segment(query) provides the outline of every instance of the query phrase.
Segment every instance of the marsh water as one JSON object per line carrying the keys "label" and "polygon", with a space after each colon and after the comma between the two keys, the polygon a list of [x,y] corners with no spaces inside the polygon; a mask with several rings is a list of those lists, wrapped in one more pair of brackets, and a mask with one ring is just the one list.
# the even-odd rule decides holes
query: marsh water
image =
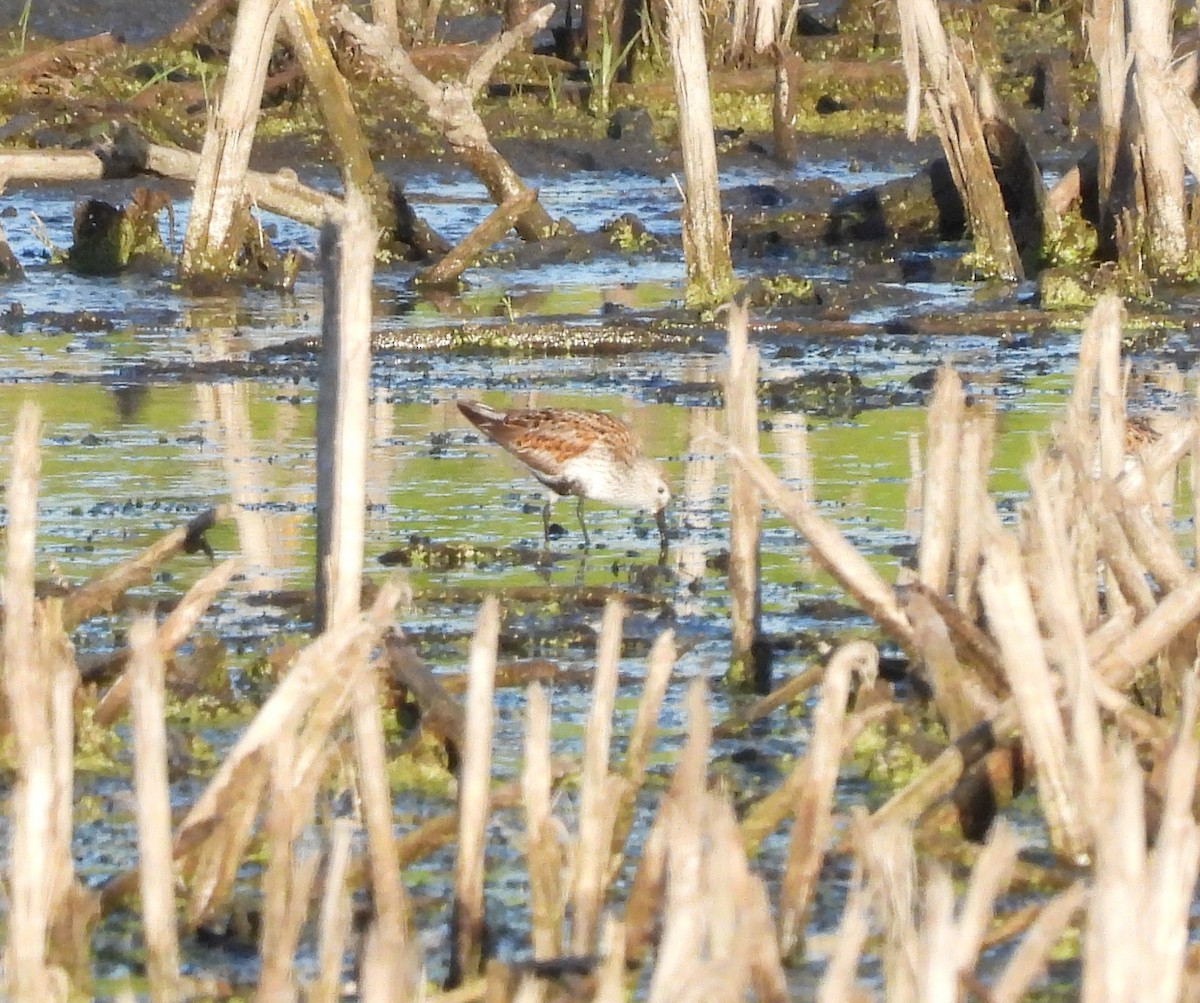
{"label": "marsh water", "polygon": [[[480,600],[492,591],[504,598],[504,657],[546,657],[565,667],[590,667],[601,596],[610,591],[630,599],[622,673],[636,681],[648,643],[667,625],[676,629],[682,651],[664,719],[663,754],[680,736],[683,681],[722,676],[729,653],[725,467],[718,438],[721,327],[714,321],[678,350],[577,354],[426,349],[378,352],[372,368],[366,576],[377,581],[402,572],[415,590],[401,623],[425,659],[442,671],[460,671]],[[295,596],[312,587],[316,384],[311,356],[280,354],[252,372],[200,368],[320,333],[321,293],[315,270],[305,270],[293,291],[198,297],[184,293],[169,273],[85,279],[52,262],[50,248],[68,246],[74,201],[84,193],[122,202],[129,189],[107,184],[86,192],[26,187],[6,194],[4,227],[27,275],[0,292],[0,440],[8,441],[20,402],[38,401],[45,421],[39,574],[75,583],[127,556],[206,507],[231,502],[236,516],[209,535],[218,557],[243,554],[246,570],[203,620],[200,637],[187,649],[216,648],[236,690],[265,649],[309,628]],[[952,361],[1001,414],[993,484],[1002,496],[1018,498],[1032,434],[1045,429],[1063,407],[1073,364],[1075,326],[1028,341],[1009,341],[965,326],[942,337],[896,333],[897,306],[865,302],[851,318],[871,327],[868,336],[836,339],[799,335],[786,324],[755,324],[764,384],[793,385],[839,373],[862,382],[853,395],[807,409],[767,396],[762,414],[761,451],[788,480],[811,491],[826,515],[891,578],[911,541],[905,527],[911,439],[923,430],[925,378],[938,363]],[[595,549],[583,551],[571,505],[555,513],[563,532],[542,555],[541,491],[517,464],[466,426],[453,405],[462,396],[504,403],[590,407],[627,415],[667,471],[674,493],[670,557],[660,566],[653,521],[623,511],[588,508]],[[405,267],[381,268],[375,283],[375,331],[533,320],[580,326],[646,316],[681,300],[682,263],[615,256],[525,270],[475,268],[462,295],[425,300],[409,292]],[[779,678],[795,672],[868,624],[807,560],[795,532],[768,512],[763,539],[764,621]],[[678,194],[670,179],[598,174],[542,181],[542,202],[587,229],[630,210],[653,231],[677,230]],[[79,785],[95,799],[92,816],[77,827],[78,861],[92,883],[132,864],[134,837],[125,784],[84,772]],[[489,210],[482,189],[467,180],[416,177],[406,183],[413,205],[451,240],[462,235]],[[805,722],[788,716],[754,737],[763,767],[734,767],[730,784],[741,796],[777,780],[781,763],[804,747]],[[581,686],[558,686],[553,694],[556,752],[578,750],[589,692]],[[519,768],[522,694],[512,689],[497,695],[499,775]],[[974,295],[969,285],[932,282],[903,288],[903,311],[952,310]],[[172,560],[140,595],[170,601],[211,566],[206,556],[194,555]],[[491,847],[490,908],[500,911],[522,891],[502,865],[515,850],[502,817]],[[445,798],[397,789],[396,811],[401,829],[445,808]],[[81,651],[101,651],[119,642],[120,618],[84,626],[74,640]],[[411,880],[437,915],[450,870],[433,861]],[[315,235],[282,220],[269,220],[278,243],[314,252]],[[899,166],[847,175],[838,164],[799,167],[847,184],[867,184]],[[233,970],[253,963],[191,944],[191,964]],[[116,927],[100,973],[117,978],[128,968]],[[850,775],[842,786],[843,808],[875,798],[869,784]],[[237,735],[235,721],[195,727],[218,749]],[[820,930],[834,926],[840,901],[823,895],[813,921]],[[623,734],[637,702],[633,683],[622,691],[616,735]],[[444,956],[444,928],[434,923],[425,935],[433,969]],[[812,277],[836,281],[840,264],[832,254],[812,263]],[[519,924],[501,935],[501,951],[523,953]],[[173,789],[179,804],[194,796],[196,780],[183,778]],[[188,207],[181,195],[170,240],[178,241]],[[742,743],[726,742],[715,753],[731,762]],[[717,712],[729,708],[725,689],[713,687]],[[768,843],[763,864],[770,870],[780,845]],[[772,179],[741,175],[726,182],[751,185]]]}

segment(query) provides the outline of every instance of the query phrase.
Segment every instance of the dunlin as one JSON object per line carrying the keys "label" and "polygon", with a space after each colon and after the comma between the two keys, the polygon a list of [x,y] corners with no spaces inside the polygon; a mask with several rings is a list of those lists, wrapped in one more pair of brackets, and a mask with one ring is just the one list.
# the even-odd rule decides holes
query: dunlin
{"label": "dunlin", "polygon": [[664,553],[668,545],[664,509],[670,498],[670,490],[657,465],[641,454],[641,444],[630,424],[601,412],[553,408],[500,410],[475,401],[458,401],[458,409],[477,428],[527,466],[536,478],[552,492],[543,509],[545,539],[548,546],[551,505],[556,498],[574,494],[578,499],[578,515],[585,545],[590,547],[590,539],[584,519],[584,502],[588,499],[611,505],[654,511]]}

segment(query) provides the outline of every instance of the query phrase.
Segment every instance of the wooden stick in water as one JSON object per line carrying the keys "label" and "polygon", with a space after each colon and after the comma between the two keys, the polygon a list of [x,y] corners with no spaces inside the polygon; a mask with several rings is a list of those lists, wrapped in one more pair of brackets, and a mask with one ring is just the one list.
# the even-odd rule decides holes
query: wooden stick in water
{"label": "wooden stick in water", "polygon": [[134,777],[137,811],[139,882],[150,997],[156,1003],[167,1003],[176,999],[179,970],[179,951],[175,910],[175,870],[173,862],[171,812],[167,762],[167,740],[165,724],[164,667],[152,618],[139,618],[130,629],[130,668],[132,720],[135,746]]}
{"label": "wooden stick in water", "polygon": [[458,852],[454,872],[455,893],[451,931],[453,941],[447,987],[453,987],[481,971],[484,928],[483,903],[483,880],[487,822],[490,811],[488,792],[491,768],[491,747],[493,727],[493,685],[499,629],[499,606],[495,597],[488,597],[481,608],[469,658],[470,679],[466,699],[466,729],[459,780]]}

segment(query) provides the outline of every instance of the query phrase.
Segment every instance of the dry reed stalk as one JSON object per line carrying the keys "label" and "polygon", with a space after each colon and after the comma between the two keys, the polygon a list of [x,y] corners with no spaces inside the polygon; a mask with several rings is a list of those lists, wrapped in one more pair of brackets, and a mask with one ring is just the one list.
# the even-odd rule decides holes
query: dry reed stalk
{"label": "dry reed stalk", "polygon": [[179,955],[175,908],[175,872],[173,863],[171,813],[167,760],[164,684],[165,671],[152,618],[139,618],[130,629],[131,662],[130,667],[132,720],[135,744],[134,777],[137,810],[139,882],[150,998],[157,1003],[176,999],[179,972]]}
{"label": "dry reed stalk", "polygon": [[391,797],[387,766],[388,760],[381,716],[377,671],[373,668],[360,674],[353,696],[352,713],[360,806],[366,832],[370,879],[370,893],[375,919],[375,933],[386,950],[384,956],[392,967],[392,985],[399,986],[414,975],[407,963],[409,957],[408,906],[396,850]]}
{"label": "dry reed stalk", "polygon": [[41,458],[40,453],[41,411],[28,401],[20,409],[13,438],[10,476],[7,488],[7,532],[3,588],[4,606],[3,635],[4,679],[8,719],[16,741],[16,780],[10,802],[11,824],[8,875],[9,914],[5,958],[5,978],[10,997],[21,1001],[62,998],[66,989],[61,973],[47,966],[47,937],[51,920],[70,882],[70,871],[63,873],[55,791],[56,783],[50,676],[41,663],[34,576]]}
{"label": "dry reed stalk", "polygon": [[[1088,647],[1097,681],[1119,690],[1131,684],[1138,670],[1166,648],[1200,613],[1200,577],[1199,573],[1166,597],[1142,620],[1131,626],[1127,620],[1120,620],[1115,626],[1126,629],[1103,630],[1089,637]],[[932,803],[949,792],[967,767],[992,747],[1019,732],[1020,722],[1015,700],[1006,701],[986,724],[986,730],[975,729],[937,756],[904,788],[896,793],[870,817],[874,827],[914,820]]]}
{"label": "dry reed stalk", "polygon": [[625,929],[623,924],[609,915],[605,917],[601,927],[600,938],[600,953],[603,960],[597,972],[594,993],[590,1003],[625,1003],[626,998],[625,989]]}
{"label": "dry reed stalk", "polygon": [[495,597],[488,597],[482,605],[469,655],[469,681],[466,699],[466,726],[459,777],[458,851],[454,872],[454,903],[451,929],[453,938],[448,986],[453,987],[481,971],[484,927],[483,878],[487,823],[490,811],[488,791],[491,768],[491,748],[493,725],[493,686],[499,630],[499,605]]}
{"label": "dry reed stalk", "polygon": [[382,587],[372,607],[352,621],[319,636],[297,655],[288,674],[277,686],[224,760],[211,781],[187,814],[176,835],[176,858],[184,854],[194,858],[192,887],[188,908],[189,923],[197,923],[228,891],[257,814],[259,798],[266,781],[266,752],[285,735],[294,733],[302,718],[331,685],[346,691],[345,661],[349,652],[369,650],[387,627],[403,591],[389,582]]}
{"label": "dry reed stalk", "polygon": [[605,891],[616,811],[619,804],[619,779],[609,774],[612,721],[616,694],[625,605],[613,598],[605,606],[597,647],[596,668],[585,734],[585,748],[581,779],[579,829],[572,880],[572,901],[573,913],[570,949],[577,956],[592,952]]}
{"label": "dry reed stalk", "polygon": [[527,691],[524,765],[521,780],[525,821],[527,868],[529,876],[531,943],[534,960],[555,957],[561,953],[563,918],[562,880],[563,854],[557,838],[557,828],[551,814],[550,710],[544,689],[535,682]]}
{"label": "dry reed stalk", "polygon": [[822,664],[814,664],[805,669],[747,707],[735,709],[727,718],[714,728],[714,737],[726,738],[735,736],[748,725],[765,717],[775,710],[793,703],[818,684],[825,675],[826,667]]}
{"label": "dry reed stalk", "polygon": [[811,736],[804,759],[806,781],[796,792],[793,825],[779,903],[779,946],[784,955],[791,955],[802,941],[820,869],[832,831],[834,794],[841,761],[846,713],[853,676],[858,673],[876,674],[878,667],[878,650],[867,641],[855,641],[842,646],[831,658],[821,689],[821,695],[813,717]]}
{"label": "dry reed stalk", "polygon": [[[743,467],[734,466],[730,472],[730,538],[729,574],[731,629],[731,655],[726,680],[738,688],[764,692],[769,689],[769,667],[757,653],[761,624],[760,542],[762,517],[762,502],[758,491]],[[749,345],[749,316],[745,306],[736,304],[729,307],[727,321],[729,362],[725,383],[726,422],[729,445],[749,457],[758,457],[758,351]]]}
{"label": "dry reed stalk", "polygon": [[864,866],[872,901],[883,927],[884,941],[881,953],[888,1001],[899,1003],[917,1003],[918,967],[918,937],[915,919],[917,898],[916,860],[910,827],[892,824],[875,827],[863,818],[857,836],[860,858]]}
{"label": "dry reed stalk", "polygon": [[63,617],[65,629],[71,631],[82,622],[111,608],[118,598],[130,588],[149,582],[154,568],[181,551],[191,552],[204,547],[203,534],[219,521],[226,519],[230,513],[229,506],[220,506],[200,513],[186,524],[172,529],[140,553],[110,569],[97,574],[65,596]]}
{"label": "dry reed stalk", "polygon": [[[921,654],[922,664],[932,686],[934,701],[951,740],[956,740],[978,722],[987,705],[973,697],[970,674],[959,660],[948,627],[928,597],[932,592],[927,585],[923,589],[907,589],[904,593],[904,611],[913,627],[915,643]],[[982,688],[974,686],[976,693]]]}
{"label": "dry reed stalk", "polygon": [[856,977],[859,961],[870,933],[870,897],[867,889],[861,860],[855,858],[853,875],[850,880],[849,891],[831,953],[827,962],[816,997],[817,1003],[866,1003],[868,996],[856,986]]}
{"label": "dry reed stalk", "polygon": [[341,996],[342,973],[347,941],[351,932],[352,914],[350,894],[347,881],[355,825],[351,819],[342,818],[335,821],[332,828],[321,908],[318,953],[320,966],[317,980],[307,988],[306,1003],[337,1003]]}
{"label": "dry reed stalk", "polygon": [[710,726],[705,688],[702,680],[696,679],[689,685],[686,700],[688,732],[669,791],[660,808],[667,843],[665,865],[665,899],[657,960],[648,993],[649,1003],[660,1003],[677,997],[692,977],[698,957],[703,957],[709,904],[706,900],[702,871],[704,813],[707,797],[707,765],[710,736]]}
{"label": "dry reed stalk", "polygon": [[952,552],[953,576],[953,593],[956,606],[971,621],[978,617],[977,579],[982,549],[982,526],[977,514],[984,510],[989,496],[988,481],[995,435],[995,414],[992,409],[976,407],[965,412],[961,430],[957,477],[957,504],[955,536],[957,542]]}
{"label": "dry reed stalk", "polygon": [[260,978],[255,997],[256,1003],[289,1003],[298,997],[294,976],[294,960],[302,928],[307,919],[309,902],[319,863],[319,855],[301,845],[304,832],[312,823],[312,800],[307,795],[305,778],[297,768],[298,741],[293,733],[280,736],[271,751],[271,787],[265,824],[267,865],[262,881],[263,909],[260,948]]}
{"label": "dry reed stalk", "polygon": [[624,921],[626,930],[626,965],[640,964],[655,935],[666,873],[669,834],[661,808],[643,842],[642,850],[625,905]]}
{"label": "dry reed stalk", "polygon": [[1089,837],[1084,823],[1082,794],[1070,765],[1065,731],[1057,707],[1056,694],[1016,540],[1011,535],[995,527],[984,545],[986,560],[980,576],[981,592],[989,622],[1003,626],[997,638],[1027,741],[1033,751],[1037,776],[1037,791],[1049,831],[1051,844],[1055,851],[1074,860],[1086,851]]}
{"label": "dry reed stalk", "polygon": [[860,553],[851,545],[834,525],[820,515],[813,506],[806,505],[798,495],[787,488],[761,459],[744,455],[740,450],[730,448],[730,453],[736,464],[745,467],[763,495],[806,540],[812,549],[815,561],[837,581],[884,631],[909,651],[915,650],[912,627],[899,605],[892,588],[888,586]]}
{"label": "dry reed stalk", "polygon": [[[674,630],[666,630],[655,639],[647,658],[647,668],[635,719],[628,738],[622,774],[626,782],[626,792],[622,796],[623,801],[631,805],[643,782],[661,708],[677,657]],[[623,831],[619,826],[617,836]]]}
{"label": "dry reed stalk", "polygon": [[915,540],[919,538],[923,505],[924,460],[921,448],[921,436],[915,432],[908,435],[909,478],[905,496],[905,506],[904,533]]}
{"label": "dry reed stalk", "polygon": [[516,225],[517,221],[538,203],[539,191],[529,187],[514,194],[500,204],[456,245],[435,263],[414,275],[413,284],[419,288],[442,288],[453,289],[460,284],[462,273],[492,246],[504,238],[505,234]]}
{"label": "dry reed stalk", "polygon": [[1074,590],[1073,576],[1069,566],[1066,515],[1066,503],[1051,478],[1038,476],[1036,460],[1029,473],[1031,520],[1038,559],[1028,562],[1041,620],[1048,630],[1055,661],[1063,675],[1075,767],[1079,771],[1081,792],[1087,801],[1093,802],[1099,793],[1100,779],[1096,771],[1103,755],[1101,724],[1094,694],[1091,665],[1081,607]]}
{"label": "dry reed stalk", "polygon": [[[1200,569],[1200,421],[1193,426],[1193,438],[1190,454],[1190,477],[1189,482],[1192,504],[1193,540],[1193,556],[1192,563],[1194,569]],[[1200,383],[1198,383],[1195,391],[1196,399],[1195,407],[1200,408]]]}
{"label": "dry reed stalk", "polygon": [[[199,618],[242,565],[241,561],[235,558],[224,562],[209,572],[192,586],[158,628],[154,637],[156,657],[161,660],[187,639]],[[113,724],[129,703],[131,687],[131,679],[128,671],[123,671],[98,701],[94,714],[94,722],[103,727]],[[120,652],[128,659],[132,650]]]}
{"label": "dry reed stalk", "polygon": [[1125,458],[1125,396],[1121,362],[1122,319],[1120,305],[1107,302],[1097,306],[1091,317],[1095,324],[1098,343],[1097,362],[1099,468],[1103,476],[1114,479],[1121,473]]}
{"label": "dry reed stalk", "polygon": [[950,573],[958,506],[960,445],[962,438],[965,403],[961,378],[951,367],[941,366],[937,373],[927,419],[927,442],[920,539],[918,547],[918,580],[934,593],[949,595]]}
{"label": "dry reed stalk", "polygon": [[222,273],[229,268],[240,245],[237,218],[244,210],[244,179],[248,166],[266,77],[282,5],[274,0],[248,0],[239,4],[224,85],[215,114],[209,117],[182,254],[182,272],[192,275],[214,270]]}
{"label": "dry reed stalk", "polygon": [[999,978],[990,987],[990,1003],[1019,1003],[1045,969],[1050,952],[1086,901],[1087,888],[1082,881],[1078,881],[1044,905],[1016,947]]}
{"label": "dry reed stalk", "polygon": [[352,184],[346,191],[344,216],[335,223],[331,219],[322,229],[320,242],[324,299],[317,416],[317,523],[315,628],[319,632],[350,619],[360,610],[367,455],[369,446],[368,399],[371,352],[371,293],[377,232],[366,192]]}

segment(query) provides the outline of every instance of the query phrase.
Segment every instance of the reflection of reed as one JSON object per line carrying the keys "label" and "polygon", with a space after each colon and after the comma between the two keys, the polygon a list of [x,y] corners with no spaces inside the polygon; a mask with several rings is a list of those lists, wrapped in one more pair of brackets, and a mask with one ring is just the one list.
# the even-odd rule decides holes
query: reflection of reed
{"label": "reflection of reed", "polygon": [[811,504],[813,500],[813,471],[807,436],[807,418],[802,412],[780,412],[772,417],[772,436],[780,462],[782,479],[799,493],[804,502]]}
{"label": "reflection of reed", "polygon": [[[240,550],[247,562],[246,588],[255,591],[282,589],[287,573],[300,565],[296,543],[304,516],[301,510],[283,513],[269,512],[262,506],[269,496],[264,477],[265,459],[254,454],[247,384],[224,382],[217,384],[196,384],[197,414],[211,429],[211,436],[219,451],[237,526]],[[294,502],[312,501],[312,494],[309,488]]]}
{"label": "reflection of reed", "polygon": [[[703,579],[706,558],[704,536],[712,528],[717,471],[717,459],[714,451],[717,440],[717,409],[696,407],[688,410],[686,447],[683,460],[683,485],[677,508],[681,532],[680,544],[676,549],[676,568],[681,584],[689,584]],[[678,611],[685,616],[698,613],[702,602],[697,598],[682,600]]]}
{"label": "reflection of reed", "polygon": [[366,467],[365,499],[366,503],[366,516],[365,529],[367,539],[387,537],[390,527],[389,504],[389,491],[396,478],[399,456],[392,443],[395,431],[395,412],[388,390],[378,389],[370,402],[368,415],[370,440],[368,454],[371,458]]}

